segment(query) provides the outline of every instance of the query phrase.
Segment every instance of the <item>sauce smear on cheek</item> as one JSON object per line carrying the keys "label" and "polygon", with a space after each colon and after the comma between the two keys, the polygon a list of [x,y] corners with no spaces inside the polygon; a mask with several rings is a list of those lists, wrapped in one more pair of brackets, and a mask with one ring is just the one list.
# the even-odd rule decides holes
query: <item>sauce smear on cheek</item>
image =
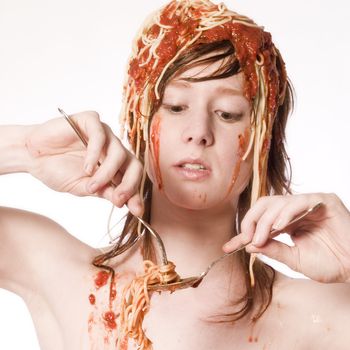
{"label": "sauce smear on cheek", "polygon": [[245,131],[244,135],[240,134],[238,136],[238,152],[237,150],[238,159],[234,167],[234,168],[229,188],[227,194],[228,195],[230,194],[238,177],[243,156],[248,145],[247,146],[247,142],[249,135],[249,129],[248,127]]}
{"label": "sauce smear on cheek", "polygon": [[151,138],[153,153],[153,162],[156,179],[158,185],[158,189],[161,190],[163,186],[161,174],[160,169],[160,159],[159,161],[160,143],[159,139],[160,131],[160,123],[161,119],[158,115],[154,121],[153,121],[152,125],[151,134]]}

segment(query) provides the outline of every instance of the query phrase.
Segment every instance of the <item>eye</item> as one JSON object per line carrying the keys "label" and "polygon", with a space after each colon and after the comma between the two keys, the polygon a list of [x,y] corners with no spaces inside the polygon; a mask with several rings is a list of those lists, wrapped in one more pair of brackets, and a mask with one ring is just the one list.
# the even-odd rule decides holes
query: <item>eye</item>
{"label": "eye", "polygon": [[241,120],[243,116],[243,113],[233,113],[222,111],[215,111],[215,112],[219,117],[222,120],[228,122],[233,122]]}
{"label": "eye", "polygon": [[186,108],[186,106],[181,105],[177,105],[163,104],[163,107],[170,112],[176,114],[183,112]]}

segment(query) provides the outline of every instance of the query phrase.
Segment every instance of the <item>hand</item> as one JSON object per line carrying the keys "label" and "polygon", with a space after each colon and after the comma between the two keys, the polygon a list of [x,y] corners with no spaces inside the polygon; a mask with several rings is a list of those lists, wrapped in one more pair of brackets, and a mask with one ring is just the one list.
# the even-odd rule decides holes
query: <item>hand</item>
{"label": "hand", "polygon": [[[126,204],[134,215],[142,215],[142,202],[138,190],[142,174],[142,166],[135,156],[125,148],[113,133],[109,126],[99,120],[99,115],[95,112],[83,112],[70,116],[84,136],[88,144],[87,149],[68,123],[64,118],[52,119],[40,125],[33,126],[27,135],[25,142],[31,160],[28,172],[56,191],[65,192],[80,196],[94,195],[108,199],[119,207]],[[102,166],[97,166],[99,161]]]}
{"label": "hand", "polygon": [[[250,253],[260,253],[284,263],[294,270],[301,273],[314,280],[321,282],[350,282],[350,213],[338,197],[333,194],[304,194],[300,195],[261,197],[247,213],[241,224],[241,232],[224,245],[224,251],[229,252],[238,248],[243,244],[252,243],[245,249]],[[279,229],[285,227],[292,219],[303,211],[312,207],[319,202],[323,202],[322,206],[286,232],[291,236],[294,247],[270,238],[271,229]]]}

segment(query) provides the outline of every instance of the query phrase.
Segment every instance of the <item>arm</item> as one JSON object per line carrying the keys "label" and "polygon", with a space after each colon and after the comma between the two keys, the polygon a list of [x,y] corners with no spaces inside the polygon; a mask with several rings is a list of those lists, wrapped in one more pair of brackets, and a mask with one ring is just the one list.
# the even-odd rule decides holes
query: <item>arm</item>
{"label": "arm", "polygon": [[[49,274],[57,275],[57,266],[63,265],[62,257],[68,263],[80,262],[88,256],[87,251],[89,247],[73,237],[62,227],[55,222],[44,216],[22,210],[12,208],[0,207],[0,287],[11,291],[23,298],[32,292],[36,293],[41,289],[43,280],[50,280]],[[62,261],[60,265],[57,261]]]}
{"label": "arm", "polygon": [[[64,118],[53,119],[43,124],[30,126],[0,126],[0,174],[16,172],[27,172],[55,190],[82,196],[93,195],[103,197],[110,200],[117,206],[127,204],[133,213],[140,214],[140,200],[138,189],[142,168],[139,162],[129,151],[124,148],[108,126],[100,122],[97,114],[93,112],[85,112],[73,116],[75,122],[88,140],[88,149],[84,147]],[[0,286],[23,296],[30,289],[37,288],[38,281],[34,276],[38,275],[43,276],[50,270],[49,264],[57,258],[69,255],[67,248],[73,253],[72,259],[78,258],[78,252],[88,248],[70,235],[59,225],[45,217],[32,213],[10,208],[0,208]],[[97,188],[91,190],[91,183],[97,183]],[[110,185],[111,179],[115,183],[115,187]],[[126,197],[119,199],[122,192]],[[97,166],[98,160],[103,165]],[[71,249],[74,245],[78,249]]]}
{"label": "arm", "polygon": [[[125,203],[134,214],[140,215],[142,211],[142,202],[138,192],[138,186],[140,182],[142,173],[142,165],[121,143],[108,126],[101,122],[96,112],[82,112],[71,117],[88,142],[87,150],[68,123],[62,118],[53,119],[39,125],[27,126],[0,126],[0,175],[13,172],[28,172],[51,188],[57,191],[70,193],[80,196],[88,196],[92,195],[104,197],[120,208]],[[112,180],[115,186],[110,185]],[[102,166],[97,166],[99,161]]]}

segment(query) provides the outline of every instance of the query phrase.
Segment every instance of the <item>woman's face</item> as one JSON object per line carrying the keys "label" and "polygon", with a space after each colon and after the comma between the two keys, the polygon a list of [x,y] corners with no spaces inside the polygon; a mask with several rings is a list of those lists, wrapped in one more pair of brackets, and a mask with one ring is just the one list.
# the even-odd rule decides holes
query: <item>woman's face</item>
{"label": "woman's face", "polygon": [[223,79],[211,80],[199,82],[188,82],[184,78],[207,76],[218,68],[220,61],[208,66],[198,66],[190,69],[171,80],[166,87],[161,106],[153,117],[150,132],[150,155],[148,155],[148,173],[154,185],[152,190],[157,192],[175,205],[190,209],[204,209],[227,203],[234,203],[249,181],[251,170],[251,156],[242,162],[242,157],[248,146],[250,134],[250,104],[243,94],[244,76],[240,74]]}

